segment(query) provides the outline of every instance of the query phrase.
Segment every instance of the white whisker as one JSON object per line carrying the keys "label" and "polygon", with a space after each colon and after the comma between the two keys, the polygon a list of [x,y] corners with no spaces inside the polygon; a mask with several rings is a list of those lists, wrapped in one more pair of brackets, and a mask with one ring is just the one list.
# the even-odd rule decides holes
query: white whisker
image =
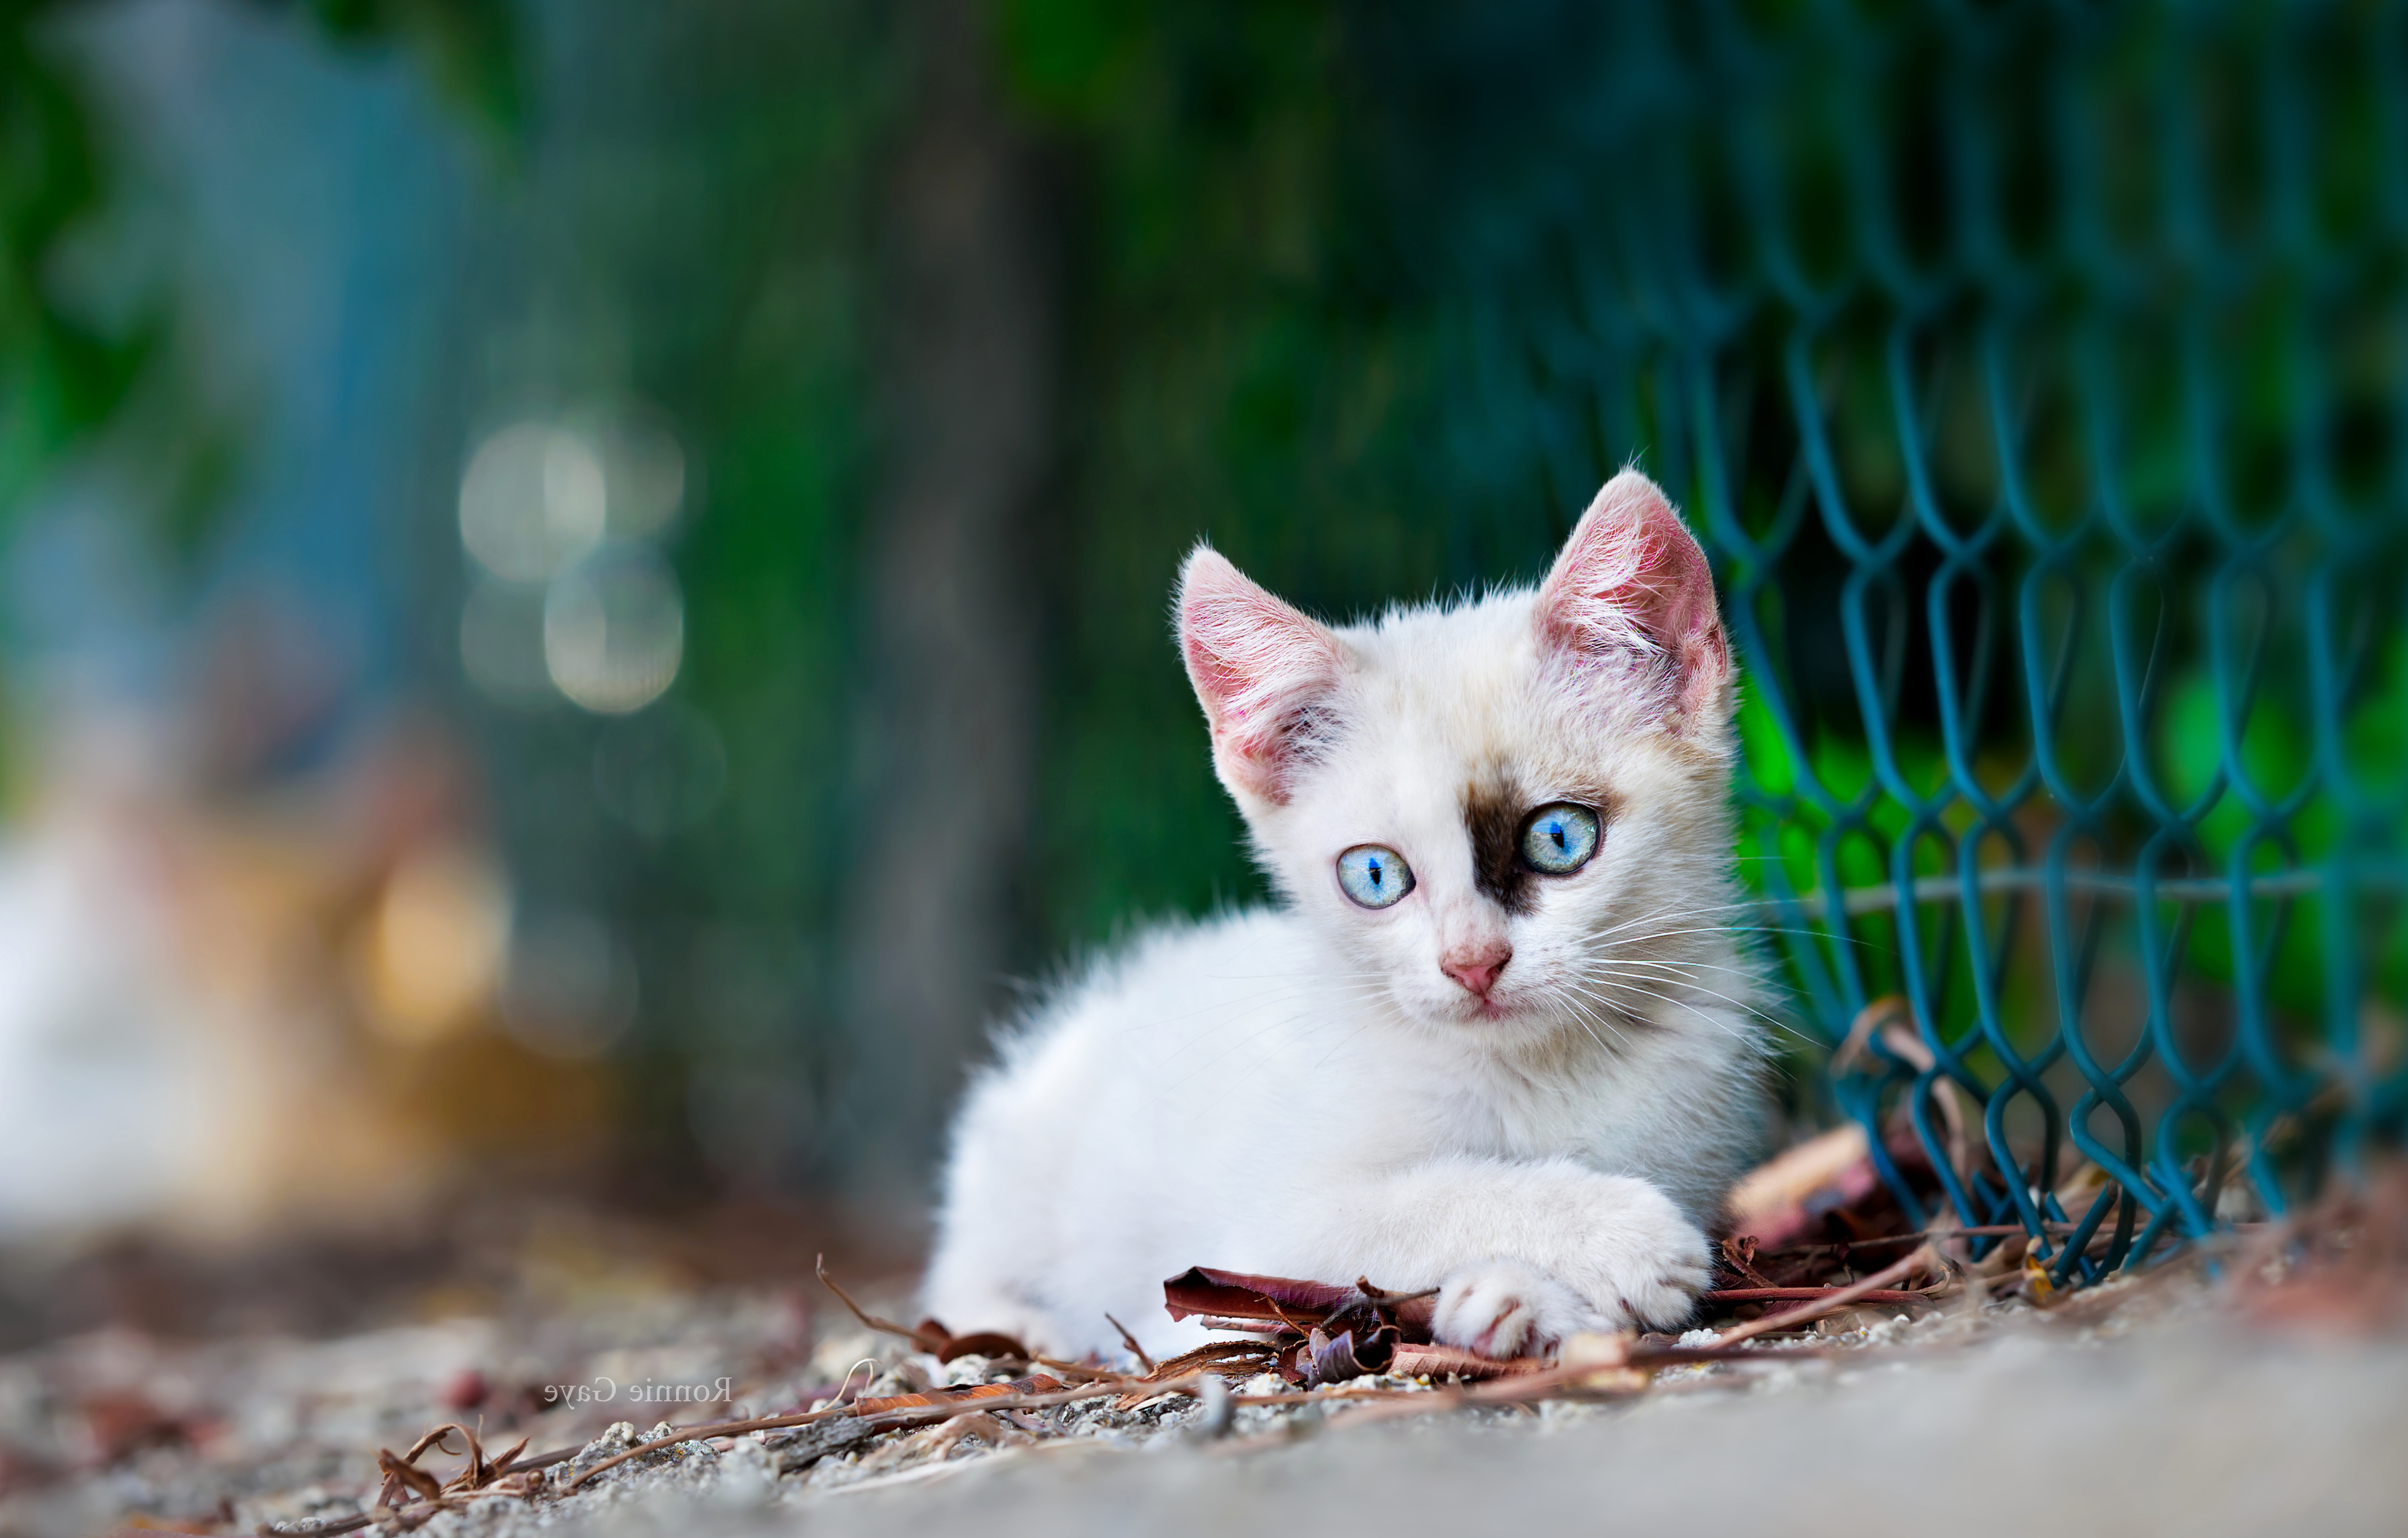
{"label": "white whisker", "polygon": [[1755,1004],[1705,986],[1691,980],[1656,979],[1672,985],[1685,987],[1694,992],[1724,1001],[1755,1016],[1777,1030],[1794,1030],[1791,1027]]}
{"label": "white whisker", "polygon": [[[1584,980],[1606,987],[1625,989],[1683,1008],[1734,1036],[1744,1035],[1689,1000],[1648,987],[1626,978],[1592,976]],[[1823,1044],[1814,1038],[1753,1007],[1720,994],[1712,995],[1760,1018],[1774,1030],[1793,1037],[1809,1045],[1819,1046]],[[1704,994],[1713,990],[1698,989]]]}

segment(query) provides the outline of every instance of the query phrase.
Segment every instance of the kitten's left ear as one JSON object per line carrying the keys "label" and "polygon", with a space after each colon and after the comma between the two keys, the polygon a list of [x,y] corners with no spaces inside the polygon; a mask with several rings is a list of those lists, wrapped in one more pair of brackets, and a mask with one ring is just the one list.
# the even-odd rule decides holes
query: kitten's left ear
{"label": "kitten's left ear", "polygon": [[1343,670],[1343,653],[1328,629],[1255,584],[1217,552],[1199,544],[1182,566],[1177,599],[1177,622],[1182,658],[1211,729],[1216,771],[1243,805],[1249,796],[1276,805],[1286,802],[1297,772],[1314,756],[1329,726],[1328,707]]}
{"label": "kitten's left ear", "polygon": [[1657,486],[1636,469],[1625,469],[1605,484],[1575,527],[1541,590],[1535,610],[1541,645],[1578,664],[1633,663],[1668,683],[1667,724],[1674,732],[1727,720],[1731,705],[1729,648],[1719,618],[1710,568],[1703,552]]}

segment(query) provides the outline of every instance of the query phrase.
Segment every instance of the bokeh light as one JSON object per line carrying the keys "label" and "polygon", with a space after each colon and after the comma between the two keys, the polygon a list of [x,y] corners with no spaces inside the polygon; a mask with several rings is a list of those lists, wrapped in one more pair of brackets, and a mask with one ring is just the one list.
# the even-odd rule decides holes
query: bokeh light
{"label": "bokeh light", "polygon": [[573,702],[596,713],[618,714],[637,711],[659,697],[676,679],[683,651],[683,599],[676,576],[659,556],[640,545],[611,545],[553,580],[544,603],[544,655],[552,682]]}
{"label": "bokeh light", "polygon": [[510,900],[506,877],[489,854],[455,845],[438,845],[414,853],[389,878],[367,934],[362,967],[372,1023],[387,1039],[416,1044],[452,1035],[473,1023],[474,1012],[489,999],[500,977],[509,936]]}
{"label": "bokeh light", "polygon": [[479,562],[495,576],[521,582],[542,582],[593,549],[605,534],[608,510],[608,484],[601,458],[581,436],[555,425],[524,422],[494,433],[476,450],[462,479],[459,514],[463,542]]}

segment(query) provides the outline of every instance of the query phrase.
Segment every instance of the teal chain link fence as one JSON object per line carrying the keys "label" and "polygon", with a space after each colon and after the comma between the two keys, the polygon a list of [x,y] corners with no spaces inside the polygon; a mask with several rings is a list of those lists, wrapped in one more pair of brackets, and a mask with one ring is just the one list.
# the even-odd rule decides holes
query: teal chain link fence
{"label": "teal chain link fence", "polygon": [[2408,938],[2401,908],[2408,739],[2408,7],[2393,4],[1526,4],[1369,17],[1361,27],[1400,128],[1408,243],[1452,302],[1453,456],[1481,490],[1458,532],[1467,571],[1496,526],[1542,506],[1564,526],[1610,468],[1635,458],[1669,484],[1715,559],[1745,671],[1742,864],[1828,1113],[1857,1118],[1911,1219],[2022,1226],[2058,1283],[2092,1279],[2227,1221],[2281,1212],[2401,1126]]}

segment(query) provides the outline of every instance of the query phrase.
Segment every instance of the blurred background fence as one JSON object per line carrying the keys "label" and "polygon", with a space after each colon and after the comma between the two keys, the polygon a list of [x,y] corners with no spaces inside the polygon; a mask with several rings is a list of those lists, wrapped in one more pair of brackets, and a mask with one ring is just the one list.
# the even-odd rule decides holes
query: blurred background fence
{"label": "blurred background fence", "polygon": [[[2028,1227],[2062,1283],[2227,1217],[2274,1211],[2400,1116],[2408,630],[2401,623],[2408,504],[2408,316],[2401,266],[2408,226],[2408,16],[2386,7],[1799,7],[1752,20],[1717,7],[1625,7],[1502,67],[1476,24],[1414,71],[1416,41],[1391,55],[1423,104],[1512,89],[1510,140],[1455,143],[1459,395],[1446,421],[1457,455],[1506,498],[1564,508],[1622,455],[1661,467],[1718,558],[1746,668],[1746,869],[1816,1047],[1841,1047],[1829,1085],[1913,1216]],[[1918,1151],[1940,1188],[1918,1195],[1897,1160]],[[1436,135],[1419,163],[1449,165]]]}
{"label": "blurred background fence", "polygon": [[1256,894],[1165,634],[1177,557],[1202,533],[1268,584],[1328,613],[1537,573],[1602,476],[1634,459],[1668,483],[1713,553],[1746,668],[1743,871],[1794,999],[1793,1101],[1804,1121],[1858,1118],[1911,1211],[1978,1224],[2079,1221],[2095,1260],[2284,1202],[2400,1124],[2408,945],[2399,892],[2408,756],[2408,7],[2372,5],[1417,4],[526,0],[122,0],[0,12],[0,453],[9,831],[0,860],[0,1231],[172,1213],[223,1230],[385,1216],[531,1170],[639,1200],[699,1191],[834,1197],[909,1229],[962,1066],[1015,989],[1135,920]]}

